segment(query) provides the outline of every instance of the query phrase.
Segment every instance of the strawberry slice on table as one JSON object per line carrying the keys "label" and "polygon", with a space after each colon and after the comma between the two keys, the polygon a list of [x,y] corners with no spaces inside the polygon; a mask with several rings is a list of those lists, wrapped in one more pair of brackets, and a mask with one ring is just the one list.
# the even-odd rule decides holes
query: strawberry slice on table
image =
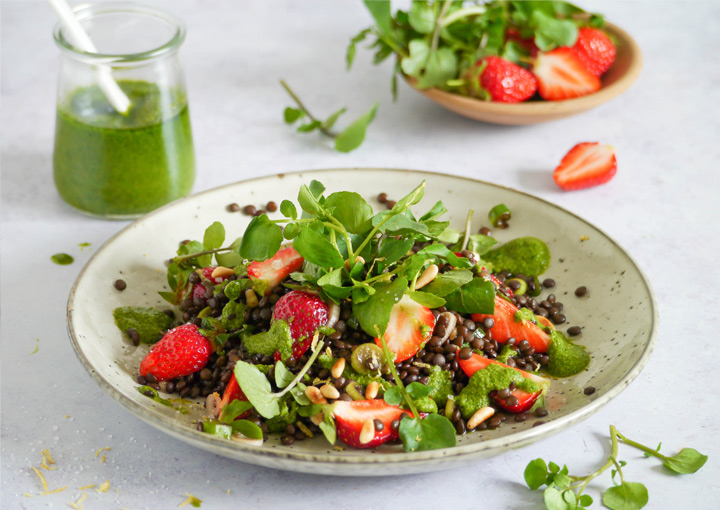
{"label": "strawberry slice on table", "polygon": [[[293,355],[296,359],[303,355],[308,349],[318,328],[326,324],[329,317],[329,306],[316,295],[305,291],[293,290],[280,298],[275,305],[272,317],[273,321],[282,319],[288,322],[293,343]],[[280,359],[280,354],[275,352],[276,361]]]}
{"label": "strawberry slice on table", "polygon": [[566,47],[561,47],[546,53],[539,52],[534,62],[533,72],[538,82],[538,91],[541,97],[546,100],[564,100],[586,95],[601,89],[601,83],[599,78],[587,70],[572,48]]}
{"label": "strawberry slice on table", "polygon": [[489,56],[478,61],[476,65],[485,64],[485,68],[480,76],[480,86],[490,94],[492,101],[508,103],[516,103],[524,101],[533,96],[537,90],[537,80],[532,73],[514,63],[496,56]]}
{"label": "strawberry slice on table", "polygon": [[514,405],[509,405],[502,399],[491,393],[494,401],[507,412],[516,413],[521,413],[530,409],[543,392],[550,385],[549,381],[535,374],[527,372],[517,368],[509,366],[497,361],[488,359],[475,353],[468,359],[457,358],[460,367],[467,376],[470,377],[479,370],[484,369],[493,364],[514,370],[522,375],[523,377],[532,381],[539,385],[541,389],[533,393],[517,388],[511,391],[511,395],[517,398],[518,403]]}
{"label": "strawberry slice on table", "polygon": [[151,349],[141,363],[139,372],[141,376],[146,377],[149,373],[156,377],[159,382],[189,375],[196,372],[204,367],[213,351],[213,347],[206,337],[202,336],[194,324],[187,324],[168,331]]}
{"label": "strawberry slice on table", "polygon": [[493,327],[489,329],[489,333],[492,338],[498,342],[505,343],[510,338],[515,338],[518,343],[523,340],[527,340],[530,345],[536,352],[543,353],[547,352],[550,342],[550,337],[538,325],[528,321],[523,321],[519,322],[515,320],[515,313],[519,310],[515,305],[496,295],[495,300],[495,310],[493,315],[485,314],[472,314],[472,320],[476,322],[481,322],[487,318],[491,318],[495,321]]}
{"label": "strawberry slice on table", "polygon": [[[398,432],[392,430],[391,424],[395,420],[400,418],[403,413],[412,417],[412,413],[397,406],[387,404],[383,399],[374,399],[372,400],[348,401],[336,401],[332,406],[332,413],[335,419],[337,438],[347,444],[356,448],[371,448],[399,438]],[[380,427],[375,427],[374,420],[382,422],[382,430],[376,430]]]}
{"label": "strawberry slice on table", "polygon": [[607,182],[617,173],[617,164],[614,147],[610,145],[601,145],[597,142],[586,142],[575,145],[563,158],[553,173],[553,178],[556,184],[564,190],[577,190],[596,186]]}
{"label": "strawberry slice on table", "polygon": [[303,257],[291,246],[281,249],[271,258],[261,261],[253,261],[248,267],[248,277],[254,281],[256,288],[265,289],[263,294],[268,295],[273,288],[277,286],[292,273],[302,269],[304,261]]}
{"label": "strawberry slice on table", "polygon": [[[206,267],[201,269],[202,274],[203,278],[211,282],[216,285],[221,283],[228,278],[226,276],[221,276],[213,278],[212,275],[213,271],[217,268],[213,267]],[[203,283],[192,284],[191,297],[198,297],[204,299],[207,289]]]}
{"label": "strawberry slice on table", "polygon": [[[404,361],[414,356],[431,337],[435,326],[435,317],[430,309],[414,301],[406,294],[392,308],[389,322],[383,336],[390,351],[396,354],[395,363]],[[382,343],[379,338],[375,338],[375,343],[382,348]]]}
{"label": "strawberry slice on table", "polygon": [[[220,414],[224,408],[232,402],[236,400],[247,401],[248,399],[242,391],[234,375],[233,374],[226,387],[219,405]],[[244,418],[250,415],[250,409],[237,417],[236,419]]]}
{"label": "strawberry slice on table", "polygon": [[616,48],[608,36],[602,31],[598,29],[587,27],[579,28],[577,41],[572,49],[589,72],[596,76],[600,76],[606,72],[611,66],[615,60],[616,52]]}

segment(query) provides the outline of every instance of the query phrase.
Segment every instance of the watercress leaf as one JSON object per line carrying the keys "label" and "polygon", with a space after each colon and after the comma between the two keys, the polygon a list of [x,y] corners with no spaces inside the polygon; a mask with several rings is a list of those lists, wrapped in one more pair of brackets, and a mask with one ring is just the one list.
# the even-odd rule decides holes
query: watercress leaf
{"label": "watercress leaf", "polygon": [[529,57],[529,53],[526,48],[516,41],[510,40],[505,43],[501,56],[505,60],[512,62],[517,64],[526,61]]}
{"label": "watercress leaf", "polygon": [[340,116],[348,110],[346,108],[342,108],[337,111],[333,113],[323,121],[321,125],[323,129],[330,130],[335,124]]}
{"label": "watercress leaf", "polygon": [[548,473],[546,463],[541,457],[530,462],[526,467],[524,473],[524,478],[529,488],[533,490],[539,489],[545,482]]}
{"label": "watercress leaf", "polygon": [[237,238],[230,246],[231,250],[227,252],[216,253],[215,256],[217,263],[220,265],[231,268],[242,264],[244,260],[242,256],[239,253],[240,247],[242,243],[242,238]]}
{"label": "watercress leaf", "polygon": [[431,88],[442,85],[448,80],[456,77],[458,71],[457,60],[454,52],[449,47],[441,47],[435,51],[431,51],[426,62],[424,72],[419,78],[417,82],[417,87],[421,89]]}
{"label": "watercress leaf", "polygon": [[272,222],[265,213],[252,219],[245,232],[240,247],[240,254],[243,258],[251,260],[264,260],[273,256],[279,249],[283,239],[283,233],[281,227]]}
{"label": "watercress leaf", "polygon": [[389,237],[383,239],[378,250],[378,258],[382,258],[384,263],[387,265],[391,264],[399,260],[408,253],[414,244],[414,240],[411,238],[395,238]]}
{"label": "watercress leaf", "polygon": [[423,39],[414,39],[409,42],[409,56],[402,58],[400,66],[404,74],[409,76],[418,78],[424,68],[430,54],[430,45]]}
{"label": "watercress leaf", "polygon": [[544,273],[550,265],[550,252],[546,243],[538,238],[532,237],[523,237],[515,239],[504,244],[485,253],[483,258],[493,264],[493,268],[497,271],[506,271],[517,274],[523,274],[531,276],[537,276]]}
{"label": "watercress leaf", "polygon": [[321,182],[313,179],[309,186],[309,190],[316,199],[322,203],[322,195],[326,188]]}
{"label": "watercress leaf", "polygon": [[648,501],[648,493],[647,489],[643,484],[634,482],[624,482],[608,489],[603,494],[602,501],[604,505],[612,510],[638,510],[644,507]]}
{"label": "watercress leaf", "polygon": [[556,486],[560,489],[567,489],[571,482],[571,480],[568,475],[561,472],[556,473],[553,481]]}
{"label": "watercress leaf", "polygon": [[[370,296],[367,300],[361,303],[353,302],[353,312],[363,330],[372,337],[378,337],[384,334],[388,324],[392,308],[401,298],[407,289],[408,285],[407,279],[403,277],[399,277],[389,283],[380,284],[374,287],[374,294]],[[353,291],[353,298],[355,295],[355,288]]]}
{"label": "watercress leaf", "polygon": [[580,496],[579,501],[580,506],[584,507],[588,507],[593,504],[593,499],[590,495],[584,494],[584,495]]}
{"label": "watercress leaf", "polygon": [[323,207],[328,209],[332,209],[332,215],[346,228],[348,232],[359,235],[366,235],[372,228],[371,220],[373,216],[373,211],[371,206],[367,203],[363,197],[356,193],[352,192],[344,191],[333,193],[327,197]]}
{"label": "watercress leaf", "polygon": [[475,313],[490,314],[494,314],[494,306],[495,290],[491,281],[480,278],[475,278],[459,289],[445,296],[446,306],[450,309],[457,311],[462,314],[470,314]]}
{"label": "watercress leaf", "polygon": [[292,382],[295,376],[295,375],[287,369],[285,365],[282,361],[278,361],[275,365],[275,380],[277,388],[284,388]]}
{"label": "watercress leaf", "polygon": [[442,306],[446,303],[443,298],[433,294],[427,292],[419,291],[408,291],[407,294],[416,302],[428,308],[432,309],[437,308]]}
{"label": "watercress leaf", "polygon": [[432,258],[432,257],[426,254],[416,254],[405,259],[400,266],[399,274],[410,280],[415,279],[423,268],[426,261]]}
{"label": "watercress leaf", "polygon": [[[306,387],[303,383],[299,383],[290,390],[290,394],[297,403],[302,406],[307,406],[311,404],[310,400],[308,398],[305,394]],[[316,414],[315,412],[311,414]],[[302,410],[303,408],[299,409]]]}
{"label": "watercress leaf", "polygon": [[380,229],[380,232],[393,236],[403,236],[411,234],[419,234],[425,236],[429,234],[428,228],[425,224],[414,221],[404,214],[395,214],[391,211],[385,213],[391,217],[388,221],[384,223]]}
{"label": "watercress leaf", "polygon": [[449,221],[443,221],[428,220],[420,222],[427,227],[428,231],[428,236],[432,238],[437,238],[443,234],[443,233],[448,227],[450,223]]}
{"label": "watercress leaf", "polygon": [[424,221],[433,220],[446,213],[447,211],[442,201],[437,201],[434,205],[428,212],[419,218],[419,221],[424,222]]}
{"label": "watercress leaf", "polygon": [[223,408],[219,418],[220,421],[224,423],[231,424],[236,418],[252,408],[253,406],[249,401],[245,400],[233,400]]}
{"label": "watercress leaf", "polygon": [[312,404],[303,406],[298,409],[298,414],[303,417],[310,417],[322,412],[323,408],[321,404]]}
{"label": "watercress leaf", "polygon": [[304,112],[299,109],[291,107],[286,107],[284,111],[284,121],[288,124],[292,124],[304,116]]}
{"label": "watercress leaf", "polygon": [[458,242],[462,235],[460,231],[452,228],[448,228],[439,236],[437,240],[443,243],[453,244]]}
{"label": "watercress leaf", "polygon": [[308,133],[316,130],[320,128],[322,124],[319,120],[312,120],[308,122],[299,126],[296,131],[300,133]]}
{"label": "watercress leaf", "polygon": [[309,228],[303,228],[294,240],[293,246],[304,259],[311,263],[324,267],[338,268],[342,266],[344,262],[343,258],[335,246],[324,236],[313,229]]}
{"label": "watercress leaf", "polygon": [[694,473],[700,469],[708,461],[708,456],[701,453],[691,448],[683,448],[682,450],[672,457],[665,457],[663,464],[668,468],[675,472],[682,474],[689,474]]}
{"label": "watercress leaf", "polygon": [[212,435],[225,439],[230,439],[232,432],[232,428],[229,424],[222,423],[215,421],[207,421],[203,423],[203,432]]}
{"label": "watercress leaf", "polygon": [[455,429],[451,422],[443,415],[437,414],[430,414],[425,419],[413,418],[406,418],[400,421],[399,436],[402,441],[404,450],[409,452],[420,451],[452,447],[456,445],[456,434]]}
{"label": "watercress leaf", "polygon": [[283,230],[283,235],[285,239],[290,240],[294,239],[300,232],[301,228],[300,224],[296,223],[288,223]]}
{"label": "watercress leaf", "polygon": [[427,397],[432,392],[432,388],[418,382],[413,382],[406,387],[406,390],[409,396],[414,400],[421,399]]}
{"label": "watercress leaf", "polygon": [[234,370],[235,377],[241,389],[258,413],[264,417],[270,419],[280,414],[280,408],[279,399],[272,393],[270,383],[265,375],[255,366],[240,360],[236,363]]}
{"label": "watercress leaf", "polygon": [[469,239],[467,246],[468,250],[480,256],[482,256],[490,250],[497,242],[495,238],[481,234],[472,234]]}
{"label": "watercress leaf", "polygon": [[204,250],[213,250],[221,247],[225,239],[225,229],[222,223],[216,221],[207,228],[204,233],[203,244]]}
{"label": "watercress leaf", "polygon": [[286,200],[282,200],[280,207],[280,211],[286,218],[290,218],[294,220],[297,219],[297,210],[293,202]]}
{"label": "watercress leaf", "polygon": [[343,287],[342,274],[342,268],[337,268],[327,273],[318,279],[317,283],[328,295],[337,299],[345,299],[350,296],[353,287]]}
{"label": "watercress leaf", "polygon": [[361,145],[365,138],[367,126],[373,121],[378,107],[377,101],[371,108],[359,117],[335,137],[335,150],[346,153],[355,149]]}
{"label": "watercress leaf", "polygon": [[346,68],[348,71],[351,67],[356,53],[356,48],[357,44],[361,42],[372,32],[372,28],[368,28],[363,30],[352,38],[347,48],[346,55]]}
{"label": "watercress leaf", "polygon": [[563,497],[563,492],[554,486],[550,486],[546,488],[543,494],[544,500],[545,505],[548,510],[573,510],[575,507],[567,503]]}
{"label": "watercress leaf", "polygon": [[392,17],[391,12],[391,4],[390,0],[363,0],[366,7],[370,12],[376,24],[377,28],[381,34],[389,34],[391,30],[391,21]]}
{"label": "watercress leaf", "polygon": [[405,196],[398,200],[394,206],[391,211],[397,214],[401,213],[411,206],[416,204],[421,201],[424,195],[424,191],[426,183],[424,179],[418,186]]}
{"label": "watercress leaf", "polygon": [[536,8],[533,12],[530,18],[530,26],[534,27],[535,31],[535,43],[541,51],[548,51],[561,46],[566,46],[571,47],[575,44],[578,34],[578,29],[576,25],[572,20],[566,19],[559,19]]}
{"label": "watercress leaf", "polygon": [[163,291],[159,291],[158,293],[164,300],[173,305],[178,305],[179,303],[176,294],[172,292]]}
{"label": "watercress leaf", "polygon": [[[564,490],[562,493],[563,500],[570,505],[571,508],[577,508],[578,503],[577,499],[577,495],[574,491],[570,490]],[[567,485],[559,487],[563,489],[567,489]]]}
{"label": "watercress leaf", "polygon": [[[298,195],[298,202],[303,210],[309,214],[321,218],[326,216],[325,212],[318,199],[322,192],[316,196],[312,189],[305,185],[302,185]],[[314,181],[310,184],[312,188],[313,183],[318,181]],[[318,182],[318,184],[323,185]]]}
{"label": "watercress leaf", "polygon": [[412,4],[408,14],[408,19],[409,23],[416,32],[423,34],[428,34],[432,33],[435,27],[435,16],[433,12],[432,6],[425,2],[414,1]]}
{"label": "watercress leaf", "polygon": [[474,279],[472,272],[466,269],[456,269],[448,272],[438,274],[435,279],[424,287],[423,288],[424,292],[433,294],[437,296],[444,297],[460,288]]}
{"label": "watercress leaf", "polygon": [[402,403],[403,399],[402,393],[399,387],[393,386],[386,390],[383,397],[385,402],[390,405],[398,406]]}
{"label": "watercress leaf", "polygon": [[258,425],[251,421],[242,419],[234,421],[231,425],[233,433],[239,433],[251,439],[263,439],[263,431]]}
{"label": "watercress leaf", "polygon": [[554,474],[558,473],[560,470],[560,466],[555,463],[551,461],[548,465],[549,471]]}
{"label": "watercress leaf", "polygon": [[327,440],[330,444],[334,444],[336,440],[336,427],[333,419],[331,415],[327,414],[322,422],[318,425],[323,434]]}

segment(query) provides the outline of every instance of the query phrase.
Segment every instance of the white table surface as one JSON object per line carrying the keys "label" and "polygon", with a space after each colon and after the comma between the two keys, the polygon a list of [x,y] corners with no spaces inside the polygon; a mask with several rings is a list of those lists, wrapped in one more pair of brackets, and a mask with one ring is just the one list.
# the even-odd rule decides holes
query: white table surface
{"label": "white table surface", "polygon": [[[1,418],[2,509],[65,507],[80,496],[79,487],[109,480],[112,488],[105,495],[89,491],[84,508],[176,508],[190,492],[204,501],[202,508],[309,508],[320,509],[391,508],[542,508],[541,495],[525,489],[521,473],[530,460],[541,457],[569,464],[573,472],[584,473],[603,463],[608,447],[608,426],[615,423],[626,435],[673,453],[686,445],[710,455],[709,463],[694,476],[667,476],[658,465],[625,446],[626,478],[647,484],[651,509],[718,508],[720,433],[716,377],[720,350],[717,331],[719,233],[720,93],[719,2],[604,2],[596,7],[635,37],[644,53],[644,69],[637,83],[621,97],[584,115],[548,124],[525,127],[501,127],[474,122],[444,111],[401,83],[399,101],[393,105],[389,91],[390,63],[373,68],[369,52],[359,49],[355,69],[344,71],[346,40],[371,22],[361,2],[319,1],[178,1],[166,4],[187,22],[188,36],[182,54],[187,76],[199,171],[194,192],[253,176],[311,168],[378,166],[435,170],[487,180],[539,195],[577,213],[613,236],[638,261],[653,285],[661,311],[656,350],[644,371],[626,391],[595,415],[562,434],[461,470],[383,479],[321,477],[270,470],[228,460],[178,442],[130,415],[94,384],[76,358],[66,334],[65,307],[68,291],[84,263],[108,238],[128,223],[92,219],[75,213],[61,201],[53,186],[51,160],[58,51],[52,42],[53,13],[43,1],[2,1],[2,225]],[[350,154],[335,153],[317,135],[300,136],[284,125],[280,113],[290,102],[277,81],[286,78],[312,109],[322,114],[344,105],[356,116],[377,100],[381,105],[362,148]],[[561,193],[551,181],[551,171],[569,148],[579,142],[597,140],[617,147],[619,173],[608,185],[581,192]],[[39,465],[44,448],[50,448],[59,469],[45,472],[51,489],[67,485],[67,491],[45,497],[24,497],[42,490],[30,467]],[[54,265],[49,258],[55,252],[69,252],[77,261],[69,266]],[[94,453],[109,446],[104,464]]]}

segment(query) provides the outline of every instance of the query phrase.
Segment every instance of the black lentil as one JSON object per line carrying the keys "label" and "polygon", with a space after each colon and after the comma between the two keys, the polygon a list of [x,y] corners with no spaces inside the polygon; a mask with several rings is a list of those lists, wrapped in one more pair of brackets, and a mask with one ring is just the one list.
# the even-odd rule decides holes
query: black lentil
{"label": "black lentil", "polygon": [[122,291],[126,289],[127,285],[127,284],[124,280],[120,279],[118,279],[114,282],[114,286],[118,291]]}

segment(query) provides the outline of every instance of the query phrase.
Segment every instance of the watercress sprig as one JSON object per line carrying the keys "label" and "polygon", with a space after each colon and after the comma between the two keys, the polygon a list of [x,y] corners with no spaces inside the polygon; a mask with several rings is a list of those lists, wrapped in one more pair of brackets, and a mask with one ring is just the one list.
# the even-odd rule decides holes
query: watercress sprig
{"label": "watercress sprig", "polygon": [[[533,490],[546,486],[543,494],[545,505],[548,510],[570,510],[589,507],[593,502],[593,497],[583,493],[591,481],[612,467],[611,478],[614,485],[603,492],[602,503],[611,510],[631,510],[643,508],[649,500],[648,491],[643,483],[626,481],[622,469],[627,463],[618,459],[618,444],[622,443],[641,450],[647,457],[652,456],[658,458],[668,470],[678,474],[690,474],[699,470],[706,462],[708,457],[691,448],[684,448],[672,456],[665,456],[659,452],[660,447],[653,449],[634,441],[619,433],[614,425],[610,425],[611,452],[606,463],[586,476],[574,476],[569,474],[567,466],[560,467],[552,461],[548,463],[540,458],[530,461],[524,472],[524,478],[529,488]],[[617,474],[619,482],[614,479]]]}

